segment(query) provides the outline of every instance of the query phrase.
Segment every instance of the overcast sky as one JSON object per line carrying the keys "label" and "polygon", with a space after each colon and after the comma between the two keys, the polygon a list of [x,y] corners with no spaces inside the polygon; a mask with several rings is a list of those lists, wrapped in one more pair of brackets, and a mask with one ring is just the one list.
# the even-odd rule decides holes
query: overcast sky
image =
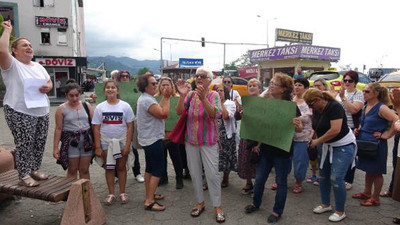
{"label": "overcast sky", "polygon": [[[284,0],[278,1],[256,0],[237,1],[219,0],[186,1],[176,0],[161,1],[149,0],[143,1],[121,0],[84,0],[87,56],[126,56],[141,60],[147,59],[156,60],[160,59],[160,38],[165,37],[198,40],[205,36],[206,41],[236,43],[252,43],[265,44],[267,39],[267,19],[269,27],[269,43],[270,47],[274,46],[275,28],[279,28],[313,33],[313,45],[321,46],[336,47],[341,49],[341,60],[335,66],[351,64],[353,68],[357,66],[361,72],[364,64],[368,67],[400,67],[400,29],[399,4],[397,0],[383,1],[348,1],[343,0],[329,1],[314,0],[308,1]],[[180,58],[204,58],[204,64],[214,69],[222,69],[223,61],[223,45],[207,43],[204,49],[199,42],[189,42],[165,40],[162,45],[163,59],[176,61]],[[226,64],[238,58],[248,50],[266,48],[266,46],[240,46],[226,45]],[[279,47],[286,42],[275,42]]]}

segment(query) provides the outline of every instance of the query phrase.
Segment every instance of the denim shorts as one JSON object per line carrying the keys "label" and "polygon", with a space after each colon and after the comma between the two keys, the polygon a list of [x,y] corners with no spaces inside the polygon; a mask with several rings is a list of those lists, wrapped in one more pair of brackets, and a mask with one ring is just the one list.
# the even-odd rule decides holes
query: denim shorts
{"label": "denim shorts", "polygon": [[80,136],[80,140],[79,140],[77,148],[70,145],[68,149],[68,158],[72,158],[87,157],[92,157],[93,151],[94,150],[89,151],[85,151],[84,146],[84,136],[82,133]]}

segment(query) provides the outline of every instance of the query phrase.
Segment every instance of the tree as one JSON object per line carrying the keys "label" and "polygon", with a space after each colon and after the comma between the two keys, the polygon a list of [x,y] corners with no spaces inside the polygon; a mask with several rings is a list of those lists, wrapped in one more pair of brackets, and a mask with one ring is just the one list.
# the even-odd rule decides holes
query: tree
{"label": "tree", "polygon": [[144,67],[140,69],[139,69],[137,73],[138,76],[145,74],[147,72],[149,72],[154,73],[148,69],[150,68]]}
{"label": "tree", "polygon": [[250,62],[249,52],[248,52],[244,54],[239,58],[233,61],[229,64],[225,64],[224,67],[225,70],[236,70],[239,68],[250,67],[257,66],[257,63],[254,63]]}
{"label": "tree", "polygon": [[229,64],[225,64],[224,66],[224,70],[237,70],[237,66],[235,65],[235,61],[234,61]]}

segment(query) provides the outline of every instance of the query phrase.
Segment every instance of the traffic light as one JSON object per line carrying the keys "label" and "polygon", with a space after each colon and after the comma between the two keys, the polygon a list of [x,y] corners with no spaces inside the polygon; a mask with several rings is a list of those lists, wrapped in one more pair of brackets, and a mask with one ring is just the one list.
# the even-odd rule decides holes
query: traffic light
{"label": "traffic light", "polygon": [[203,36],[201,39],[201,46],[204,47],[205,47],[205,38]]}

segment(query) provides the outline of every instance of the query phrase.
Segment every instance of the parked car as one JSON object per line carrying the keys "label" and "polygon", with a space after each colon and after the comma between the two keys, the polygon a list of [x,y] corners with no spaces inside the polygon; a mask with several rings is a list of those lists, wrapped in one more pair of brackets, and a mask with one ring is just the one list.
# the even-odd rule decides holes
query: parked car
{"label": "parked car", "polygon": [[375,81],[378,81],[379,79],[387,74],[398,71],[400,69],[396,68],[370,68],[368,72],[368,77],[371,79]]}
{"label": "parked car", "polygon": [[[336,90],[340,90],[342,84],[343,74],[347,71],[342,71],[338,72],[333,70],[328,70],[324,71],[318,71],[311,73],[309,80],[310,84],[310,88],[314,86],[314,81],[321,78],[326,80],[329,86],[334,86],[335,91]],[[356,86],[357,89],[362,90],[365,88],[366,84],[373,82],[368,78],[368,76],[360,72],[357,72],[359,76],[359,81]]]}
{"label": "parked car", "polygon": [[[231,77],[233,81],[233,90],[236,90],[241,96],[245,96],[248,95],[248,90],[247,85],[248,81],[246,79],[238,77]],[[210,90],[216,90],[216,85],[221,84],[223,80],[223,77],[218,77],[214,79],[213,80],[210,86]]]}

